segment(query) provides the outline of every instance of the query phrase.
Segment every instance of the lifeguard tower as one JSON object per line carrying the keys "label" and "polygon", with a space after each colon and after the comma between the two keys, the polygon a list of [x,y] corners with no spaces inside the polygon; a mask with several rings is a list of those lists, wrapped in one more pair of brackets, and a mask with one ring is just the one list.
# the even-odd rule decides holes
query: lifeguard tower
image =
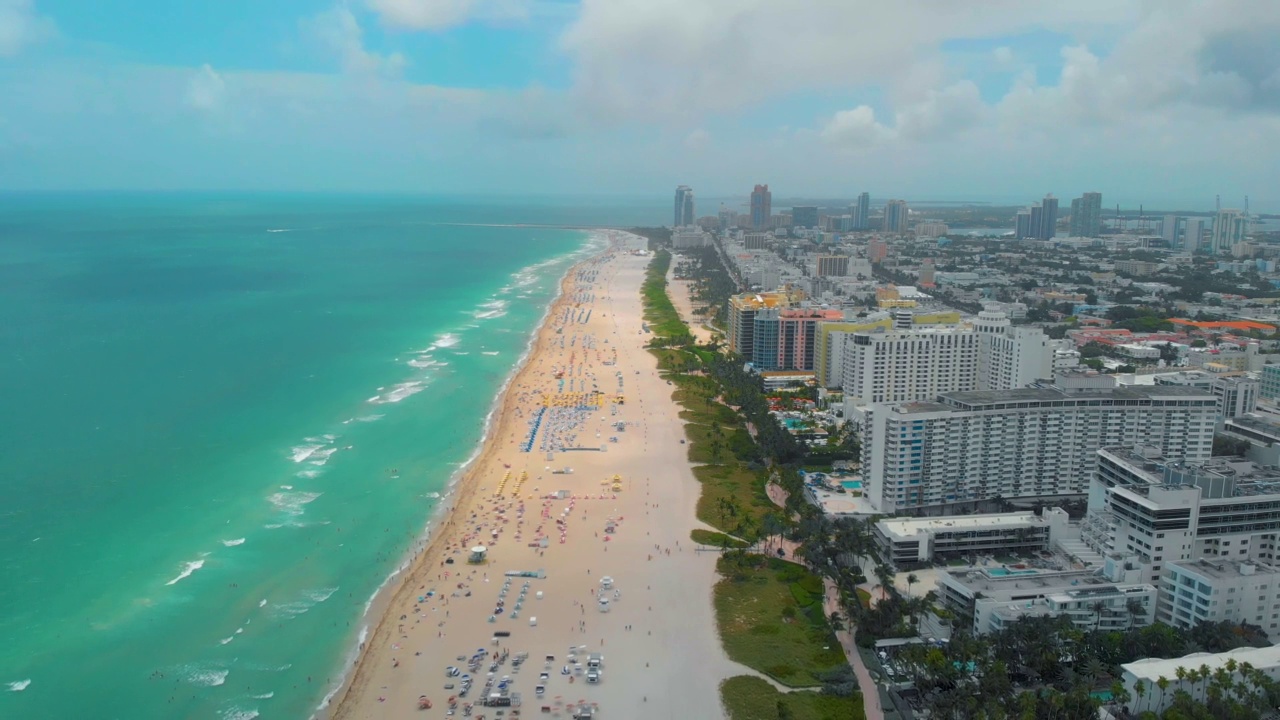
{"label": "lifeguard tower", "polygon": [[483,564],[486,562],[487,554],[487,547],[482,545],[478,545],[471,548],[470,554],[467,563],[475,565]]}

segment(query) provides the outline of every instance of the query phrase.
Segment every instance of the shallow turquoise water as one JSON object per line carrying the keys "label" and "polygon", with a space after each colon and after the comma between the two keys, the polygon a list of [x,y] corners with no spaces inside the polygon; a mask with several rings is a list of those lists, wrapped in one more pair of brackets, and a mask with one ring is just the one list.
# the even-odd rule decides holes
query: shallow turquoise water
{"label": "shallow turquoise water", "polygon": [[0,510],[0,718],[308,717],[336,681],[361,627],[366,604],[419,534],[452,473],[474,451],[493,397],[523,351],[561,276],[589,239],[583,231],[438,223],[592,222],[604,209],[517,207],[386,198],[210,196],[0,196]]}

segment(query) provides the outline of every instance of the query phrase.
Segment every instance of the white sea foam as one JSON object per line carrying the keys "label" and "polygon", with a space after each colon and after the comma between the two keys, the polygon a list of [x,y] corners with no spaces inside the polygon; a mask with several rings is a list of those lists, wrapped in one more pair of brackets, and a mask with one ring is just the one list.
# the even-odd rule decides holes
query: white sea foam
{"label": "white sea foam", "polygon": [[481,355],[482,354],[488,356],[495,356],[500,354],[500,351],[482,351]]}
{"label": "white sea foam", "polygon": [[22,692],[32,683],[31,679],[27,679],[23,680],[17,681],[7,683],[7,690],[10,692]]}
{"label": "white sea foam", "polygon": [[273,606],[272,610],[274,614],[288,618],[296,617],[305,613],[317,605],[326,601],[337,591],[338,587],[321,588],[303,591],[299,599]]}
{"label": "white sea foam", "polygon": [[398,384],[390,391],[370,398],[369,403],[378,404],[396,403],[425,389],[425,381],[412,381]]}
{"label": "white sea foam", "polygon": [[507,315],[508,302],[500,299],[494,299],[479,306],[477,310],[472,313],[472,316],[477,319],[491,319],[501,317]]}
{"label": "white sea foam", "polygon": [[259,608],[263,607],[267,604],[267,600],[264,598],[265,599],[261,599],[258,605]]}
{"label": "white sea foam", "polygon": [[409,361],[407,364],[412,367],[421,369],[425,369],[439,365],[439,361],[426,357],[422,357]]}
{"label": "white sea foam", "polygon": [[274,228],[270,229],[267,229],[267,232],[272,233],[279,233],[295,231],[295,229],[291,228]]}
{"label": "white sea foam", "polygon": [[305,445],[301,445],[291,448],[291,452],[290,459],[297,464],[305,461],[318,451],[322,449],[324,445],[318,444],[309,444]]}
{"label": "white sea foam", "polygon": [[187,680],[193,684],[208,687],[213,687],[220,686],[224,684],[229,674],[229,670],[221,669],[196,669],[189,674]]}
{"label": "white sea foam", "polygon": [[434,499],[438,499],[442,496],[437,492],[429,492],[425,494],[425,498]]}
{"label": "white sea foam", "polygon": [[374,422],[384,417],[384,415],[378,414],[371,414],[373,415],[364,416],[356,418],[357,422],[365,423]]}
{"label": "white sea foam", "polygon": [[469,351],[455,351],[453,354],[462,356],[469,355]]}
{"label": "white sea foam", "polygon": [[254,699],[269,699],[274,696],[274,692],[270,691],[263,694],[255,695],[250,696]]}
{"label": "white sea foam", "polygon": [[303,506],[312,502],[323,494],[321,493],[298,491],[274,493],[266,498],[278,511],[293,516],[302,515],[304,511]]}
{"label": "white sea foam", "polygon": [[226,710],[221,713],[222,720],[253,720],[259,717],[259,712],[255,709],[245,709],[237,707],[233,707]]}
{"label": "white sea foam", "polygon": [[[281,485],[280,488],[286,490],[291,490],[295,487],[291,485]],[[313,476],[305,476],[301,473],[299,473],[299,477],[315,477]],[[303,471],[306,472],[316,472],[314,471]]]}
{"label": "white sea foam", "polygon": [[461,340],[458,335],[451,333],[442,333],[433,344],[431,348],[445,348],[452,347],[458,344]]}
{"label": "white sea foam", "polygon": [[[312,469],[308,469],[297,472],[295,476],[304,479],[313,479],[319,476],[321,471]],[[291,488],[285,488],[290,490]]]}
{"label": "white sea foam", "polygon": [[234,640],[234,634],[233,636],[229,636],[220,640],[220,644],[224,645],[228,644]]}
{"label": "white sea foam", "polygon": [[229,540],[223,540],[222,544],[227,547],[232,547],[240,545],[244,543],[247,539],[242,537],[237,539]]}
{"label": "white sea foam", "polygon": [[173,579],[167,582],[166,585],[173,585],[186,578],[204,566],[205,561],[202,559],[185,563],[184,567],[180,574]]}
{"label": "white sea foam", "polygon": [[310,456],[309,464],[316,466],[322,466],[326,464],[330,456],[336,452],[339,448],[333,447],[316,450]]}

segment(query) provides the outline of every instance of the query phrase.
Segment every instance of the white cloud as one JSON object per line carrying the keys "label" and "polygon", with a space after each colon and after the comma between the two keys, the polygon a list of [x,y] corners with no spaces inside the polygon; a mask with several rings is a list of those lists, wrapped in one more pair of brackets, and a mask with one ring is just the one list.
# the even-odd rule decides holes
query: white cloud
{"label": "white cloud", "polygon": [[700,151],[707,147],[710,141],[710,135],[705,129],[699,128],[690,132],[684,139],[684,146],[690,150],[695,151]]}
{"label": "white cloud", "polygon": [[824,125],[820,132],[822,139],[831,144],[852,150],[863,149],[876,145],[892,137],[893,131],[876,121],[874,110],[865,104],[852,109],[838,112]]}
{"label": "white cloud", "polygon": [[204,64],[190,79],[187,86],[186,101],[190,107],[203,111],[211,111],[220,109],[225,101],[226,91],[226,81],[208,64]]}
{"label": "white cloud", "polygon": [[338,6],[304,21],[303,25],[325,50],[338,58],[344,70],[349,73],[395,77],[402,72],[407,62],[402,54],[384,55],[366,50],[364,43],[364,32],[354,14],[345,6]]}
{"label": "white cloud", "polygon": [[941,46],[947,39],[996,37],[1040,27],[1059,29],[1126,20],[1142,0],[1080,0],[1069,3],[1052,0],[991,0],[977,5],[946,0],[901,0],[897,2],[830,2],[826,0],[701,0],[583,0],[581,14],[561,39],[562,48],[576,61],[576,88],[589,107],[608,117],[630,119],[681,118],[757,105],[781,95],[813,89],[856,88],[873,82],[913,102],[941,81]]}
{"label": "white cloud", "polygon": [[991,52],[994,59],[998,64],[1006,66],[1011,64],[1014,60],[1014,54],[1010,47],[1005,46],[1001,46],[996,48]]}
{"label": "white cloud", "polygon": [[15,56],[27,47],[46,40],[57,33],[53,21],[36,13],[32,0],[0,0],[0,57]]}
{"label": "white cloud", "polygon": [[497,22],[522,19],[529,15],[529,0],[365,0],[368,7],[379,15],[384,24],[391,27],[409,30],[436,31],[462,24],[473,19],[489,22]]}

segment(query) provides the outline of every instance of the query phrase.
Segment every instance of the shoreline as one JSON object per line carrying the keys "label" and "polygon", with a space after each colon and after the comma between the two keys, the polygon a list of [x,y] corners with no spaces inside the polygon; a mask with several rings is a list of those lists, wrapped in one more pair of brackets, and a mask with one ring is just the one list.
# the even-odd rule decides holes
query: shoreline
{"label": "shoreline", "polygon": [[[556,310],[566,301],[570,284],[580,268],[607,255],[615,246],[607,239],[602,247],[592,250],[593,239],[589,235],[584,247],[567,255],[585,252],[585,256],[572,263],[556,281],[556,293],[549,302],[525,345],[525,349],[500,386],[485,417],[482,433],[472,453],[457,468],[441,493],[441,501],[429,514],[422,531],[405,557],[374,591],[365,606],[353,647],[342,656],[342,682],[327,692],[310,717],[314,720],[338,720],[351,714],[348,704],[352,690],[359,685],[379,635],[385,632],[393,605],[411,597],[409,580],[430,567],[430,561],[436,560],[446,548],[441,542],[447,537],[443,530],[453,526],[453,513],[475,501],[479,478],[474,476],[487,454],[498,451],[494,443],[510,413],[511,390],[528,370],[535,357],[536,348]],[[592,228],[591,233],[604,232],[599,228]]]}

